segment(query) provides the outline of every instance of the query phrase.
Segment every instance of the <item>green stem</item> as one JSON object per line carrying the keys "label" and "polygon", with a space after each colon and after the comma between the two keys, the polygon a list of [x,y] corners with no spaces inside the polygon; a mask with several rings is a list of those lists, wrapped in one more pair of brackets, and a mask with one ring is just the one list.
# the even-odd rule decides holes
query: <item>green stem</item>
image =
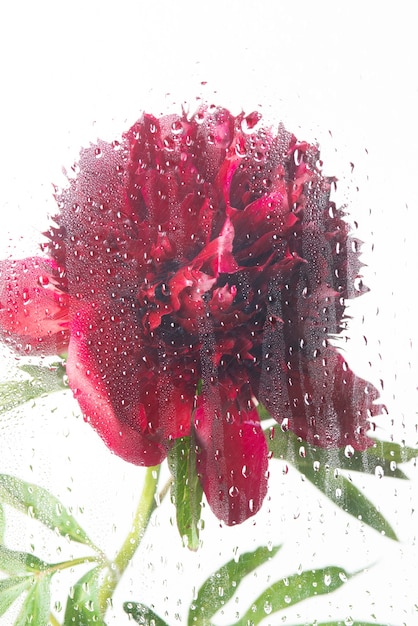
{"label": "green stem", "polygon": [[146,472],[143,490],[136,510],[131,528],[122,546],[111,565],[109,573],[99,590],[98,599],[100,609],[104,615],[108,606],[108,601],[112,596],[122,575],[126,569],[135,553],[144,535],[152,514],[157,505],[156,493],[160,470],[160,466],[148,467]]}
{"label": "green stem", "polygon": [[104,560],[96,556],[86,556],[54,564],[47,568],[47,573],[54,573],[57,571],[83,564],[90,562],[99,562]]}

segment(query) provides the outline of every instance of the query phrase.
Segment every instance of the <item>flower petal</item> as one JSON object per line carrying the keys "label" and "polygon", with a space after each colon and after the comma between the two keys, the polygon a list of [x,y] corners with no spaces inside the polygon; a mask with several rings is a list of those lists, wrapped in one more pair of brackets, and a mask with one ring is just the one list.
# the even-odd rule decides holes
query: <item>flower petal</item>
{"label": "flower petal", "polygon": [[131,463],[148,466],[160,463],[165,458],[167,449],[174,438],[189,434],[190,423],[194,394],[182,384],[184,373],[164,373],[155,361],[152,350],[140,350],[135,317],[128,311],[110,311],[104,305],[101,309],[85,308],[78,311],[72,323],[67,365],[69,382],[86,420],[96,429],[109,448],[115,453]]}
{"label": "flower petal", "polygon": [[328,347],[311,356],[299,350],[282,368],[270,368],[269,374],[264,373],[260,389],[259,398],[273,417],[287,429],[288,428],[307,442],[323,448],[334,449],[350,445],[357,450],[363,450],[373,445],[366,433],[371,429],[370,418],[381,412],[382,406],[373,402],[379,397],[376,389],[351,371],[342,355],[334,347]]}
{"label": "flower petal", "polygon": [[66,350],[68,342],[68,327],[69,299],[67,294],[58,286],[58,272],[56,263],[51,259],[46,259],[39,257],[32,257],[25,259],[0,261],[0,331],[12,341],[13,347],[19,351],[36,351],[46,354],[57,354]]}
{"label": "flower petal", "polygon": [[226,399],[217,401],[211,394],[198,396],[195,417],[195,432],[199,450],[197,460],[197,467],[205,494],[213,513],[228,525],[240,524],[260,509],[267,491],[267,482],[268,454],[266,439],[261,428],[257,412],[255,408],[245,411],[239,410],[237,403]]}

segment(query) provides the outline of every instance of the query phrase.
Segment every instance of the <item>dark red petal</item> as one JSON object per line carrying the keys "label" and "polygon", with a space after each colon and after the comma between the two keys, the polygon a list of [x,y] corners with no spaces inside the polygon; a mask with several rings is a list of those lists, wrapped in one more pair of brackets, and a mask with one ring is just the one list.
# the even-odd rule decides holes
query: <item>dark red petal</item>
{"label": "dark red petal", "polygon": [[58,267],[53,260],[39,257],[7,261],[0,261],[0,332],[11,340],[15,349],[22,351],[36,351],[46,354],[58,354],[67,350],[69,331],[68,330],[69,300],[68,295],[60,288]]}
{"label": "dark red petal", "polygon": [[323,448],[332,449],[350,445],[357,450],[363,450],[371,446],[372,442],[366,433],[371,429],[370,418],[381,412],[382,406],[373,403],[378,397],[378,392],[373,386],[354,374],[350,369],[342,355],[335,348],[329,347],[319,351],[315,356],[297,352],[292,358],[275,369],[271,366],[269,374],[264,373],[259,394],[260,399],[274,418],[306,441]]}
{"label": "dark red petal", "polygon": [[206,497],[214,514],[228,525],[240,524],[260,509],[267,491],[268,450],[266,440],[260,425],[257,411],[253,408],[246,411],[239,410],[236,402],[225,399],[216,401],[214,397],[200,395],[195,415],[195,430],[198,447],[197,468]]}

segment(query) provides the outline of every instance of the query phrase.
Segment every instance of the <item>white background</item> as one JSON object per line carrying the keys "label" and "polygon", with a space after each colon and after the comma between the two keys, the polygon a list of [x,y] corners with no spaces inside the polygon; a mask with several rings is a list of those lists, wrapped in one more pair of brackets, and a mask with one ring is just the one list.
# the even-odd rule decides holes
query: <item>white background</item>
{"label": "white background", "polygon": [[[382,378],[389,417],[381,421],[380,436],[417,445],[417,392],[416,255],[417,203],[418,88],[416,66],[417,4],[412,0],[393,2],[244,0],[210,1],[30,2],[3,3],[0,12],[0,84],[1,88],[0,147],[1,257],[32,254],[55,208],[51,183],[64,184],[61,166],[71,167],[81,147],[98,138],[115,139],[146,110],[156,114],[167,111],[179,112],[182,103],[194,110],[199,97],[230,108],[234,111],[260,109],[270,123],[281,121],[300,138],[320,143],[325,173],[338,176],[337,203],[347,203],[364,241],[365,276],[371,292],[355,301],[347,359],[365,377],[376,383]],[[156,604],[157,612],[168,611],[167,622],[182,623],[195,586],[234,554],[267,542],[284,543],[282,552],[239,595],[245,608],[256,589],[298,569],[335,563],[351,571],[373,564],[369,571],[349,583],[345,590],[288,611],[287,624],[353,618],[396,625],[418,623],[416,579],[417,473],[412,463],[407,470],[413,479],[410,483],[372,477],[358,481],[394,526],[402,541],[395,545],[331,507],[295,473],[283,474],[278,464],[272,463],[271,488],[262,514],[237,529],[220,528],[207,511],[202,550],[195,556],[182,547],[168,518],[174,514],[168,501],[163,505],[116,598],[108,626],[129,623],[118,607],[122,601],[131,599]],[[142,471],[110,455],[79,415],[70,395],[64,399],[52,398],[2,419],[0,469],[52,489],[67,506],[82,507],[82,524],[111,555],[126,534],[140,489]],[[54,548],[38,525],[16,518],[18,533],[8,530],[10,546],[27,550],[33,542],[36,554],[57,560],[80,551],[55,539]],[[13,377],[14,358],[3,355],[2,378]],[[81,571],[62,579],[62,584],[74,583]],[[235,606],[229,616],[219,617],[219,624],[231,623]],[[3,617],[0,624],[10,624],[10,618]]]}

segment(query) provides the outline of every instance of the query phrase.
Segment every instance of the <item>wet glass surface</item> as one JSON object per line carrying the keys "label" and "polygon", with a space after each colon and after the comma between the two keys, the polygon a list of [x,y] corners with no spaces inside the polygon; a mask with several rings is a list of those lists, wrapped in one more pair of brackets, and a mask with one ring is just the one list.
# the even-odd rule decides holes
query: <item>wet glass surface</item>
{"label": "wet glass surface", "polygon": [[[294,7],[276,2],[231,4],[162,3],[161,9],[127,2],[119,8],[27,7],[23,21],[15,8],[2,8],[3,76],[1,259],[21,259],[42,254],[38,247],[58,210],[54,192],[68,208],[65,226],[72,257],[98,251],[86,211],[79,217],[75,200],[58,192],[85,171],[94,179],[102,166],[80,164],[81,146],[102,163],[108,146],[118,156],[123,134],[146,112],[156,117],[177,114],[161,135],[161,153],[175,159],[183,106],[188,120],[207,103],[210,121],[195,117],[207,134],[204,145],[198,141],[179,150],[187,163],[203,154],[190,184],[193,195],[200,184],[218,208],[207,243],[200,202],[193,200],[190,224],[173,203],[168,181],[151,186],[152,171],[170,167],[152,156],[143,171],[133,172],[128,192],[132,213],[122,226],[128,239],[152,203],[139,200],[138,187],[158,196],[156,211],[172,211],[168,225],[180,226],[190,245],[175,237],[176,253],[169,251],[163,219],[145,217],[153,225],[140,254],[166,254],[162,269],[139,285],[116,273],[131,267],[128,258],[120,259],[107,232],[113,263],[73,264],[73,296],[80,281],[90,293],[106,282],[110,294],[121,283],[135,289],[135,321],[159,338],[158,362],[169,370],[157,374],[167,389],[151,407],[149,432],[166,427],[165,441],[182,435],[181,408],[189,390],[199,444],[175,450],[161,468],[160,491],[186,455],[190,466],[209,440],[209,459],[219,467],[236,452],[245,433],[222,430],[221,441],[205,430],[206,414],[224,410],[225,424],[246,415],[246,427],[257,430],[257,404],[262,401],[273,416],[274,435],[265,437],[273,457],[268,462],[268,492],[259,450],[242,453],[242,476],[205,489],[201,517],[192,533],[178,532],[174,500],[186,497],[178,491],[164,498],[153,514],[142,543],[126,569],[106,616],[107,625],[130,623],[123,603],[143,602],[168,623],[199,623],[199,588],[212,573],[229,561],[266,545],[270,558],[252,554],[253,569],[237,588],[235,576],[215,576],[201,606],[220,607],[212,623],[227,626],[264,619],[263,624],[342,623],[413,624],[417,613],[413,576],[416,554],[417,475],[412,448],[417,447],[417,334],[415,318],[415,165],[417,87],[409,68],[416,44],[412,31],[415,6],[406,2],[404,14],[385,6],[378,14],[358,4],[300,3]],[[99,318],[86,317],[77,332],[92,332],[97,357],[85,364],[79,351],[74,358],[85,366],[79,393],[61,365],[37,372],[30,367],[57,363],[54,356],[17,355],[2,345],[1,380],[22,382],[8,388],[0,423],[2,434],[0,472],[49,490],[108,558],[114,558],[130,529],[147,471],[125,460],[101,431],[102,440],[83,418],[101,420],[104,404],[93,408],[105,372],[98,331],[108,349],[116,342],[99,303]],[[52,531],[34,518],[42,515],[26,493],[27,516],[6,502],[4,545],[55,564],[95,554],[72,536],[78,534],[55,500],[51,506],[69,533]],[[350,385],[350,372],[376,390],[387,409],[372,416],[372,437],[389,443],[370,457],[358,436],[326,446],[321,428],[325,409],[318,408],[319,427],[312,426],[313,406],[334,404],[341,420],[340,400]],[[321,220],[319,244],[304,212],[305,239],[283,219],[283,201],[277,201],[281,179],[296,193],[294,172],[304,163],[306,147],[319,145],[321,162],[311,161],[311,170],[331,184],[327,223]],[[248,167],[258,167],[277,136],[280,122],[299,140],[282,176],[271,170],[233,178],[228,193],[235,213],[228,213],[219,198],[227,186],[211,169],[217,157],[210,146],[233,146],[238,159],[244,159],[248,146],[240,138],[256,137]],[[282,340],[299,355],[296,371],[313,380],[291,394],[285,411],[277,394],[282,375],[268,372],[269,349],[280,354]],[[58,624],[63,624],[68,591],[93,566],[89,563],[62,570],[51,579],[51,610]],[[340,289],[346,308],[338,345],[348,365],[331,367],[333,399],[323,400],[325,370],[336,355],[330,347],[323,363],[324,338],[339,331],[343,305],[320,284]],[[52,266],[18,267],[17,275],[37,274],[38,284],[61,310],[63,289]],[[118,308],[117,342],[138,343],[142,358],[152,361],[155,342],[136,332]],[[306,590],[318,585],[331,593],[296,604],[292,575],[314,569],[322,573],[318,580],[303,582]],[[115,378],[111,394],[132,423],[129,408],[143,382],[142,372],[127,388]],[[276,220],[267,249],[259,241],[270,211],[260,202],[249,221],[239,216],[261,197],[273,201]],[[230,502],[256,472],[258,488],[228,517],[220,502]],[[288,253],[312,260],[312,273],[279,274]],[[80,401],[90,363],[100,361],[90,403]],[[327,278],[316,266],[327,245],[334,258],[348,255],[348,264],[326,262]],[[332,212],[345,211],[351,238],[333,239],[340,217]],[[223,370],[204,358],[205,351],[232,356]],[[264,325],[261,348],[247,347],[255,323]],[[275,277],[248,278],[250,266],[263,269],[273,263]],[[0,624],[14,623],[24,596],[0,617]],[[304,406],[304,429],[291,438],[299,402]],[[180,389],[176,381],[192,369],[194,359],[202,371]],[[188,350],[179,361],[162,358],[161,350],[176,349]],[[194,302],[209,310],[219,327],[204,328],[205,318]],[[331,427],[328,412],[326,427],[334,441],[348,429]],[[138,152],[143,132],[137,127],[129,148]],[[335,592],[333,586],[345,573],[358,573]],[[177,289],[183,306],[173,313],[173,299],[171,290]],[[219,302],[233,302],[233,324]],[[207,458],[202,458],[190,480],[206,470]],[[252,602],[268,587],[273,590],[252,610]],[[316,310],[319,321],[307,330],[306,320]],[[121,378],[126,360],[112,361]],[[374,507],[355,507],[363,495]],[[15,407],[23,390],[30,403]],[[40,309],[29,316],[37,331]],[[270,128],[260,148],[259,128]],[[359,490],[344,506],[351,484]],[[261,365],[247,365],[245,351]],[[193,294],[203,282],[205,299]],[[357,273],[369,291],[354,299],[362,288]],[[315,293],[307,310],[300,303]],[[232,123],[242,113],[260,112]],[[161,397],[169,398],[168,409],[161,408]],[[112,229],[119,218],[113,204]],[[231,113],[215,114],[212,104]],[[285,299],[285,288],[299,297]],[[285,608],[275,613],[279,596]],[[267,218],[254,227],[262,210]],[[355,410],[364,402],[355,394]],[[149,398],[153,379],[143,392]],[[197,356],[189,349],[199,343]],[[295,378],[287,389],[299,387]],[[55,338],[55,322],[48,329]]]}

